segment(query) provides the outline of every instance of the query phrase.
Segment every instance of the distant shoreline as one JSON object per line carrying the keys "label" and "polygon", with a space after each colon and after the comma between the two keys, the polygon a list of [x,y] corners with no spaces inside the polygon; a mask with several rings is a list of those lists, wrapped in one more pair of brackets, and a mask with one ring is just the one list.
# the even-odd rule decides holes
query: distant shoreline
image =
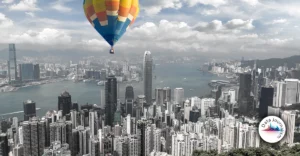
{"label": "distant shoreline", "polygon": [[18,91],[21,88],[25,88],[29,87],[42,85],[47,84],[59,82],[66,80],[62,78],[57,78],[59,79],[54,79],[46,80],[38,81],[26,83],[23,86],[19,87],[14,87],[9,85],[3,86],[5,87],[0,87],[0,93],[5,93]]}

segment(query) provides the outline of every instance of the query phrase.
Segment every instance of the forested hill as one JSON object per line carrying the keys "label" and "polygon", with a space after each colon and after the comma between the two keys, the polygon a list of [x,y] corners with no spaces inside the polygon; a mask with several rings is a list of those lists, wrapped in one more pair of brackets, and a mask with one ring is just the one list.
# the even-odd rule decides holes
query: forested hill
{"label": "forested hill", "polygon": [[[293,56],[285,58],[272,58],[264,60],[257,60],[257,67],[262,67],[262,66],[267,68],[276,67],[282,66],[286,63],[289,69],[290,68],[294,68],[296,67],[296,63],[300,63],[300,55],[297,55]],[[243,66],[252,66],[253,68],[254,60],[250,60],[252,61],[245,61],[243,62]]]}

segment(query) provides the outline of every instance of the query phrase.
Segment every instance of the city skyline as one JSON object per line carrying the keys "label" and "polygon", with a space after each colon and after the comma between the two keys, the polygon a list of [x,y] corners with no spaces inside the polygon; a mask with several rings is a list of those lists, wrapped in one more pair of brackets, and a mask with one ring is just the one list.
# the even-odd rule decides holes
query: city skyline
{"label": "city skyline", "polygon": [[[47,63],[35,64],[30,61],[26,63],[18,63],[17,73],[20,77],[12,85],[8,80],[9,76],[7,71],[3,87],[10,94],[17,94],[19,87],[28,86],[24,89],[33,89],[33,84],[40,86],[44,83],[49,85],[58,84],[57,88],[63,88],[59,84],[65,84],[70,83],[74,86],[82,84],[89,87],[96,86],[95,97],[96,103],[87,103],[90,99],[79,102],[73,99],[79,98],[68,93],[76,90],[68,89],[55,96],[56,106],[47,108],[47,112],[42,114],[37,112],[39,105],[44,105],[44,101],[35,102],[40,97],[32,95],[29,100],[23,102],[23,111],[11,113],[12,117],[17,113],[24,113],[24,119],[15,117],[1,120],[0,150],[4,155],[20,153],[26,155],[36,155],[60,153],[71,156],[82,155],[100,156],[104,154],[117,153],[121,155],[147,156],[153,154],[160,156],[167,155],[178,156],[191,155],[198,151],[214,151],[221,154],[237,149],[245,149],[265,147],[259,136],[261,134],[256,125],[262,118],[272,115],[280,117],[286,125],[286,134],[278,144],[293,146],[300,141],[297,137],[299,130],[297,107],[299,106],[300,80],[298,64],[290,69],[285,62],[282,66],[268,68],[258,65],[254,62],[254,67],[248,66],[243,66],[245,60],[223,62],[219,63],[211,62],[206,63],[200,68],[194,67],[180,78],[176,80],[173,86],[157,83],[157,77],[180,77],[181,70],[175,67],[175,75],[169,72],[171,66],[177,66],[173,63],[166,69],[162,69],[163,76],[157,73],[158,68],[164,68],[164,65],[153,65],[153,54],[146,50],[139,64],[126,61],[110,61],[99,63],[89,60],[79,61],[77,65],[73,61],[63,64],[55,64]],[[195,86],[203,78],[208,78],[207,89],[200,88],[208,94],[202,96],[185,93],[194,92],[190,87],[183,86],[191,81],[190,85]],[[205,77],[206,74],[217,75],[220,79],[214,80],[210,77]],[[194,76],[201,78],[192,80],[192,72],[198,73]],[[16,93],[6,89],[7,87],[15,89]],[[10,69],[8,65],[4,63],[6,70]],[[78,90],[86,90],[83,86]],[[14,142],[8,145],[8,141]],[[47,100],[46,96],[41,98]]]}
{"label": "city skyline", "polygon": [[[142,51],[148,50],[158,53],[195,53],[201,55],[209,56],[236,57],[256,55],[263,58],[269,57],[272,52],[272,57],[281,57],[298,54],[299,48],[297,44],[298,38],[294,35],[299,32],[297,8],[300,8],[300,3],[295,0],[286,2],[282,0],[276,1],[246,0],[235,2],[228,0],[209,1],[203,0],[197,1],[185,0],[148,2],[145,0],[140,0],[141,12],[139,17],[136,22],[116,47],[116,51],[124,52],[138,53]],[[0,28],[7,30],[0,37],[0,49],[5,51],[7,43],[15,43],[20,45],[19,49],[44,53],[53,52],[57,51],[82,54],[81,50],[91,54],[107,52],[108,46],[90,25],[86,20],[83,14],[82,3],[77,1],[66,1],[56,0],[52,2],[33,0],[5,0],[0,3],[1,24]],[[154,44],[157,42],[161,44]]]}
{"label": "city skyline", "polygon": [[105,156],[109,155],[124,156],[218,156],[254,154],[268,155],[299,155],[300,139],[300,50],[299,40],[300,26],[300,3],[296,0],[118,0],[55,0],[51,1],[33,0],[0,0],[0,7],[0,140],[0,156]]}

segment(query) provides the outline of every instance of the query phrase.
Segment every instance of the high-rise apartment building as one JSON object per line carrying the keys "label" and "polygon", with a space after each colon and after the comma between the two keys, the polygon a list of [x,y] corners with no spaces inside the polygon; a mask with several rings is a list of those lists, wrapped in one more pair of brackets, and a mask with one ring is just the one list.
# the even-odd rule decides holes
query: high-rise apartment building
{"label": "high-rise apartment building", "polygon": [[281,144],[286,143],[289,145],[293,145],[294,141],[295,122],[296,120],[296,113],[291,111],[285,111],[281,114],[281,118],[284,122],[286,127],[286,133],[282,140],[280,142]]}
{"label": "high-rise apartment building", "polygon": [[184,89],[182,88],[175,88],[174,91],[174,104],[182,104],[184,100]]}
{"label": "high-rise apartment building", "polygon": [[24,145],[23,143],[24,150],[24,154],[25,156],[30,155],[35,156],[39,156],[43,154],[45,146],[45,135],[46,137],[45,131],[46,125],[44,121],[43,120],[39,121],[38,119],[34,118],[29,121],[27,121],[23,122],[23,135]]}
{"label": "high-rise apartment building", "polygon": [[251,108],[252,102],[250,98],[251,88],[252,81],[251,76],[251,74],[243,73],[245,74],[240,74],[239,79],[239,96],[238,100],[239,108],[239,113],[242,114],[246,114],[251,110],[248,108]]}
{"label": "high-rise apartment building", "polygon": [[285,79],[286,87],[285,101],[285,105],[289,105],[294,104],[298,102],[298,86],[299,80],[297,79]]}

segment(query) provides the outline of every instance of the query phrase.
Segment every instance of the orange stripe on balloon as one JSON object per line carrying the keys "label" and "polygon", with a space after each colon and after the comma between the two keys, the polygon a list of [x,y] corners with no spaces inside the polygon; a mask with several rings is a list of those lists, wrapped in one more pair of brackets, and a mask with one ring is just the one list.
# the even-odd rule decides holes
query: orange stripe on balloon
{"label": "orange stripe on balloon", "polygon": [[94,8],[93,5],[91,5],[87,7],[87,13],[89,17],[93,16],[93,14],[95,14]]}
{"label": "orange stripe on balloon", "polygon": [[119,10],[119,6],[120,2],[119,1],[111,0],[106,0],[106,3],[105,1],[107,11],[115,11]]}
{"label": "orange stripe on balloon", "polygon": [[107,20],[107,16],[106,11],[102,11],[104,12],[100,12],[96,13],[99,21],[101,22],[102,21],[106,21]]}
{"label": "orange stripe on balloon", "polygon": [[129,14],[133,15],[134,16],[137,10],[137,7],[136,6],[132,6],[129,12]]}
{"label": "orange stripe on balloon", "polygon": [[118,15],[123,17],[127,17],[130,10],[130,8],[127,8],[120,6]]}

